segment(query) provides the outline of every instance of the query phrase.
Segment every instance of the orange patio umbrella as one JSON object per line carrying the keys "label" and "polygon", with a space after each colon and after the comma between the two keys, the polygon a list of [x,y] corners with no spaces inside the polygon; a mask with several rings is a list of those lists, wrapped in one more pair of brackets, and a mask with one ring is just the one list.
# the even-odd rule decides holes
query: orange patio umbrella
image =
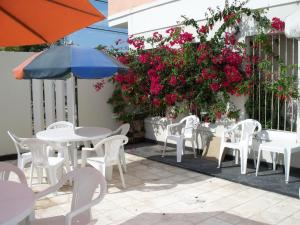
{"label": "orange patio umbrella", "polygon": [[90,4],[88,0],[0,0],[0,29],[1,27],[0,44],[1,47],[27,45],[47,43],[52,43],[65,36],[75,31],[88,26],[105,18],[99,11]]}

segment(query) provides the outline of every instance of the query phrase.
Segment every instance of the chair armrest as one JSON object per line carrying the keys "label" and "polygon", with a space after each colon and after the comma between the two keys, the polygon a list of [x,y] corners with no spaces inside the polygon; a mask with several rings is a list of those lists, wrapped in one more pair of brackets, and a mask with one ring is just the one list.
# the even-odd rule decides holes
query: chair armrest
{"label": "chair armrest", "polygon": [[92,148],[85,147],[80,150],[84,151],[96,151],[94,150],[96,149]]}

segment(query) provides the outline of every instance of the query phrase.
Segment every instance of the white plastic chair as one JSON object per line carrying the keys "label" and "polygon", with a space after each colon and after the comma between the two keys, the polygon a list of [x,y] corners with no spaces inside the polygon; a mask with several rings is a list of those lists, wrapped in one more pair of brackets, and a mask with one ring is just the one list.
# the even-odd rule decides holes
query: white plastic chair
{"label": "white plastic chair", "polygon": [[[102,174],[95,169],[86,167],[88,168],[83,168],[77,169],[63,176],[61,180],[55,185],[41,192],[36,194],[36,198],[38,199],[56,191],[69,181],[73,184],[73,193],[71,207],[71,211],[64,216],[55,216],[47,218],[37,219],[32,222],[33,225],[81,225],[94,224],[95,221],[92,221],[91,212],[91,208],[100,202],[104,197],[106,193],[107,189],[107,185],[105,179]],[[96,197],[92,198],[95,196],[95,192],[100,186],[100,190]]]}
{"label": "white plastic chair", "polygon": [[[108,137],[116,135],[122,135],[126,136],[129,131],[130,127],[130,124],[128,123],[124,123],[126,124],[123,124],[117,129],[107,136]],[[120,158],[121,164],[125,173],[127,172],[126,161],[125,155],[124,146],[121,146],[120,153]],[[84,167],[86,163],[86,160],[88,151],[82,151],[82,157],[81,155],[82,161],[82,167]],[[104,139],[99,139],[97,140],[93,140],[92,142],[94,146],[102,140]]]}
{"label": "white plastic chair", "polygon": [[185,147],[185,141],[189,140],[192,144],[192,147],[194,154],[195,159],[197,156],[195,147],[194,142],[195,142],[197,137],[196,134],[196,130],[199,124],[199,119],[198,117],[194,115],[190,115],[190,116],[185,117],[178,123],[167,125],[167,135],[165,139],[164,148],[163,147],[162,157],[166,156],[165,155],[165,151],[167,146],[167,142],[169,139],[175,141],[176,141],[177,149],[176,147],[177,155],[177,162],[181,162]]}
{"label": "white plastic chair", "polygon": [[[253,137],[260,132],[262,128],[260,123],[258,121],[251,119],[247,119],[238,123],[231,128],[227,130],[224,131],[221,141],[220,148],[218,163],[218,168],[220,168],[223,154],[225,148],[229,148],[233,149],[238,150],[240,154],[241,170],[241,174],[246,174],[248,155],[249,150],[251,150]],[[254,165],[256,165],[255,159],[256,157],[253,149],[253,153]],[[237,153],[236,151],[236,155],[237,157]],[[227,140],[230,139],[230,141]]]}
{"label": "white plastic chair", "polygon": [[[54,151],[57,151],[59,157],[64,157],[65,159],[66,166],[68,173],[70,170],[70,160],[71,162],[70,155],[71,155],[68,150],[67,150],[69,146],[73,146],[71,147],[76,148],[76,143],[74,146],[70,145],[67,143],[52,143],[50,148],[49,149],[52,154],[50,154],[48,155],[54,156]],[[47,130],[51,129],[66,128],[72,128],[74,127],[73,123],[66,121],[59,121],[51,124],[46,128]],[[72,150],[77,152],[77,150],[76,149],[72,149]]]}
{"label": "white plastic chair", "polygon": [[52,185],[56,184],[58,180],[57,179],[57,175],[58,171],[62,172],[63,167],[64,163],[64,158],[60,157],[49,157],[48,154],[47,155],[49,143],[35,138],[30,138],[23,141],[21,142],[25,145],[28,146],[28,147],[32,154],[32,161],[30,179],[30,185],[32,185],[33,171],[35,169],[43,171],[45,168],[47,174],[48,182]]}
{"label": "white plastic chair", "polygon": [[[95,151],[97,155],[97,157],[91,157],[87,158],[87,163],[91,165],[95,168],[99,170],[106,178],[110,179],[112,172],[112,167],[117,164],[122,182],[122,186],[125,188],[126,187],[122,169],[120,159],[120,150],[124,145],[128,143],[128,139],[126,136],[122,135],[115,135],[110,137],[109,137],[102,140],[92,148],[84,148],[81,150],[86,151]],[[103,154],[104,151],[104,156]]]}
{"label": "white plastic chair", "polygon": [[15,174],[18,178],[20,182],[21,183],[27,186],[27,181],[25,175],[21,169],[15,166],[10,163],[0,162],[0,180],[8,181],[10,177],[10,174]]}
{"label": "white plastic chair", "polygon": [[73,124],[71,122],[65,121],[57,121],[59,122],[55,122],[51,124],[46,128],[47,130],[51,129],[64,128],[73,128]]}
{"label": "white plastic chair", "polygon": [[17,163],[18,167],[22,170],[23,170],[26,164],[32,162],[32,157],[31,153],[27,147],[22,144],[21,144],[23,140],[27,139],[25,138],[20,138],[16,136],[16,135],[9,131],[7,131],[8,134],[14,143],[17,153],[17,158],[18,156]]}

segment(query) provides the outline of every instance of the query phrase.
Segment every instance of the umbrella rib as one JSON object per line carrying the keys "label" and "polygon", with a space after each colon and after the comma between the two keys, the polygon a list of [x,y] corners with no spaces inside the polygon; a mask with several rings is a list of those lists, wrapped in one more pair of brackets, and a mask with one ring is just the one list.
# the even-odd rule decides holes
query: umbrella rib
{"label": "umbrella rib", "polygon": [[82,10],[72,6],[59,2],[55,0],[47,0],[47,1],[52,3],[55,4],[71,9],[82,13],[94,16],[98,18],[100,17],[99,15],[86,11]]}
{"label": "umbrella rib", "polygon": [[47,43],[48,41],[40,34],[26,24],[19,19],[13,15],[8,11],[4,9],[4,8],[0,6],[1,11],[8,16],[14,20],[25,28],[31,32],[36,36],[42,40]]}

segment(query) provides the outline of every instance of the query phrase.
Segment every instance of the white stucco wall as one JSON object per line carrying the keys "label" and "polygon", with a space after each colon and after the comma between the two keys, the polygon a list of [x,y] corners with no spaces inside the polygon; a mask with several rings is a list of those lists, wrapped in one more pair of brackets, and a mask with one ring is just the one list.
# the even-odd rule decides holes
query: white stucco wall
{"label": "white stucco wall", "polygon": [[31,117],[30,94],[30,85],[29,81],[25,80],[16,80],[12,75],[12,69],[29,57],[33,53],[22,53],[4,52],[0,52],[0,72],[1,70],[0,79],[0,139],[0,155],[15,154],[16,152],[15,148],[12,142],[6,132],[10,130],[19,136],[24,137],[30,137],[32,134],[32,122]]}
{"label": "white stucco wall", "polygon": [[106,102],[110,98],[112,94],[113,88],[112,84],[106,78],[106,82],[103,88],[98,92],[95,90],[94,85],[98,80],[78,80],[78,108],[79,126],[95,126],[106,127],[112,129],[118,128],[118,123],[113,117],[112,106]]}
{"label": "white stucco wall", "polygon": [[[20,137],[32,137],[32,120],[30,92],[30,81],[26,80],[16,80],[12,74],[12,69],[21,63],[33,53],[11,52],[0,52],[0,106],[0,156],[12,154],[16,154],[15,147],[5,131],[10,130]],[[78,100],[79,122],[79,126],[99,126],[114,129],[118,126],[118,124],[112,115],[112,108],[107,102],[113,90],[111,83],[107,83],[100,92],[96,92],[93,86],[96,82],[95,80],[78,80]],[[44,118],[44,114],[40,117]]]}

